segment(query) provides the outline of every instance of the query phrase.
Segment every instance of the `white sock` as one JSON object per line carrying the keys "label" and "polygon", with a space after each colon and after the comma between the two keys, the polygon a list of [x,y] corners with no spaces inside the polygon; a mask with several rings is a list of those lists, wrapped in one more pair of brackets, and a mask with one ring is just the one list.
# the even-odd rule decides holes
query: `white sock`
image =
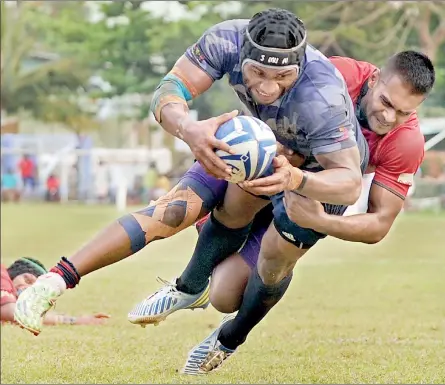
{"label": "white sock", "polygon": [[63,278],[58,274],[53,272],[49,272],[49,273],[39,276],[36,282],[43,281],[47,284],[49,284],[57,291],[58,295],[60,295],[67,289],[66,284]]}

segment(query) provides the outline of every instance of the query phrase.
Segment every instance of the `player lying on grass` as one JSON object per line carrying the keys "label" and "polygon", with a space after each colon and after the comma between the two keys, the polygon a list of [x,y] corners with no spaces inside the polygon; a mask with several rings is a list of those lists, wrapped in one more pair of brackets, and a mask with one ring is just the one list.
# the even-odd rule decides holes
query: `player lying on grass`
{"label": "player lying on grass", "polygon": [[[7,268],[1,264],[1,276],[0,281],[1,291],[0,306],[1,322],[9,322],[14,323],[14,310],[17,299],[21,292],[34,283],[40,275],[47,274],[47,271],[42,263],[35,259],[31,258],[20,258],[13,263]],[[107,316],[103,314],[99,314],[92,316],[75,317],[53,313],[47,313],[43,319],[43,323],[47,325],[54,325],[65,324],[76,325],[99,324],[103,324],[104,320]]]}

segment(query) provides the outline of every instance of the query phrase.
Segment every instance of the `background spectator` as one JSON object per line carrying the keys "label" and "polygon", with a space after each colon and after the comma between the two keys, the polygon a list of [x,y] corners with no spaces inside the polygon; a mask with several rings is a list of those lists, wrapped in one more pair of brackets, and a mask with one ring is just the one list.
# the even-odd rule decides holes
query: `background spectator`
{"label": "background spectator", "polygon": [[171,185],[170,181],[166,175],[160,175],[157,180],[155,187],[153,191],[153,199],[155,200],[159,198],[165,194],[171,189]]}
{"label": "background spectator", "polygon": [[95,196],[98,201],[102,203],[106,202],[109,198],[110,178],[108,167],[104,161],[99,161],[94,174],[94,182]]}
{"label": "background spectator", "polygon": [[28,155],[24,155],[22,159],[19,163],[19,167],[23,184],[23,188],[25,193],[28,191],[33,192],[35,185],[35,165],[32,159]]}
{"label": "background spectator", "polygon": [[145,174],[144,181],[145,196],[148,201],[153,200],[154,198],[154,190],[156,187],[156,185],[158,177],[158,173],[157,169],[156,164],[155,162],[150,162],[147,173]]}
{"label": "background spectator", "polygon": [[12,169],[7,169],[5,173],[2,174],[1,181],[1,197],[3,202],[13,201],[16,202],[20,199],[20,192],[18,188],[18,180],[17,176]]}
{"label": "background spectator", "polygon": [[46,201],[51,202],[56,202],[60,201],[60,181],[58,177],[54,174],[50,174],[46,182]]}

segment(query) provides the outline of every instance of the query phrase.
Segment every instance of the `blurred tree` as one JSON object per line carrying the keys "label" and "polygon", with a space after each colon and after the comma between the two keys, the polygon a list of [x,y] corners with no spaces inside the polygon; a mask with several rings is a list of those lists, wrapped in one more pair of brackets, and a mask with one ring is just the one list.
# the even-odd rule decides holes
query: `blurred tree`
{"label": "blurred tree", "polygon": [[87,74],[78,67],[75,59],[59,55],[50,51],[44,50],[45,46],[39,42],[33,29],[35,17],[34,8],[27,2],[16,8],[7,6],[2,1],[1,8],[1,106],[7,113],[15,113],[21,109],[27,110],[34,113],[38,107],[38,100],[40,95],[48,95],[56,88],[61,87],[75,89],[85,81]]}
{"label": "blurred tree", "polygon": [[100,33],[95,38],[95,50],[99,53],[102,64],[98,73],[113,86],[113,91],[109,94],[120,95],[127,93],[151,93],[155,87],[161,73],[156,62],[156,56],[149,42],[158,38],[155,32],[157,26],[161,21],[153,17],[151,13],[141,8],[141,2],[134,2],[110,3],[102,4],[101,9],[105,17],[96,24],[100,29]]}
{"label": "blurred tree", "polygon": [[[429,56],[433,62],[435,62],[439,53],[440,47],[445,48],[445,5],[441,3],[437,3],[430,1],[425,1],[404,5],[407,13],[411,14],[416,21],[414,24],[418,37],[419,43],[421,50]],[[440,50],[443,54],[444,49]]]}
{"label": "blurred tree", "polygon": [[52,95],[49,97],[43,96],[39,98],[38,107],[35,112],[35,117],[45,122],[58,123],[62,123],[68,129],[72,131],[79,136],[80,134],[99,129],[101,125],[100,124],[95,117],[95,109],[90,109],[85,105],[89,103],[89,99],[86,95],[83,99],[79,94],[74,94],[70,92],[60,92],[56,95]]}
{"label": "blurred tree", "polygon": [[[352,2],[348,1],[328,2],[291,2],[283,0],[259,1],[243,3],[238,13],[232,14],[230,18],[249,18],[255,13],[269,7],[280,7],[292,11],[304,21],[308,29],[308,41],[328,56],[336,55],[347,56],[371,62],[377,65],[382,65],[387,58],[397,52],[407,49],[416,49],[428,54],[435,64],[437,71],[437,82],[434,92],[425,104],[429,106],[445,106],[445,6],[440,3],[428,1],[418,2]],[[212,15],[220,13],[217,7],[231,2],[212,2],[208,7],[208,12]],[[206,2],[194,1],[188,3],[195,7]]]}
{"label": "blurred tree", "polygon": [[[438,64],[444,61],[443,31],[444,27],[443,5],[429,2],[416,3],[404,2],[291,2],[283,0],[269,1],[240,2],[232,1],[179,1],[189,12],[187,17],[174,21],[170,18],[155,17],[144,5],[145,1],[106,2],[99,5],[102,16],[92,24],[85,2],[40,2],[39,13],[32,21],[33,34],[42,44],[52,46],[56,52],[69,56],[75,54],[80,67],[98,75],[113,86],[111,90],[101,90],[100,96],[110,96],[134,93],[151,94],[159,81],[188,47],[196,41],[208,27],[223,20],[233,18],[249,18],[255,13],[268,7],[281,7],[291,10],[304,20],[309,30],[308,41],[327,55],[344,55],[381,65],[386,58],[395,52],[408,48],[422,49],[433,57]],[[206,118],[238,107],[239,103],[226,82],[216,82],[208,92],[193,101],[192,108],[199,110],[199,118]],[[428,103],[443,103],[443,91],[438,97],[436,92]],[[142,119],[148,115],[148,105],[142,108],[137,119]],[[445,81],[439,75],[438,84]],[[430,26],[426,32],[425,25]]]}

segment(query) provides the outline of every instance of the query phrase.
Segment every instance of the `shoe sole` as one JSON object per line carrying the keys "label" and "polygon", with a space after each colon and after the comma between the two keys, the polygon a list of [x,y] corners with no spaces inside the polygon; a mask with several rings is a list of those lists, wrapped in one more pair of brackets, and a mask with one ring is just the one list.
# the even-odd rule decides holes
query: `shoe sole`
{"label": "shoe sole", "polygon": [[166,318],[171,314],[178,311],[183,310],[190,310],[194,311],[196,309],[200,309],[205,310],[208,306],[210,304],[206,304],[205,306],[197,308],[188,308],[178,309],[167,313],[162,315],[144,316],[143,317],[139,316],[129,316],[127,317],[129,322],[133,324],[138,325],[144,328],[148,325],[151,325],[158,326],[160,322],[165,321]]}
{"label": "shoe sole", "polygon": [[23,323],[17,318],[14,317],[16,323],[18,324],[20,328],[24,329],[30,332],[36,336],[38,336],[40,333],[40,331],[37,331],[32,328],[31,328],[27,326]]}
{"label": "shoe sole", "polygon": [[182,369],[178,372],[182,375],[193,376],[204,376],[208,374],[200,371],[199,370],[195,372],[196,371],[186,371],[183,369]]}
{"label": "shoe sole", "polygon": [[164,321],[167,317],[167,315],[160,317],[152,317],[154,316],[148,317],[150,316],[144,317],[128,317],[128,321],[133,324],[138,325],[139,325],[144,328],[148,325],[151,325],[158,326],[160,322]]}
{"label": "shoe sole", "polygon": [[201,369],[195,372],[193,371],[187,371],[183,369],[179,370],[179,372],[181,375],[194,376],[205,376],[210,374],[211,373],[217,372],[221,370],[222,364],[217,367],[209,371],[204,371]]}

